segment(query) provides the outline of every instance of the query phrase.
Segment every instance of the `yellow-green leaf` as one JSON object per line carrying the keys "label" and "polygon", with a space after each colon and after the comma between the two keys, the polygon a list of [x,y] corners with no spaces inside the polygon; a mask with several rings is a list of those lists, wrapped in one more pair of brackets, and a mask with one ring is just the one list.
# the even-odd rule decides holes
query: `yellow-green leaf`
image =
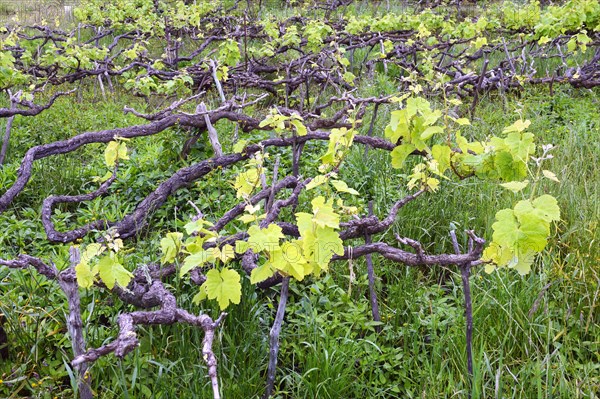
{"label": "yellow-green leaf", "polygon": [[503,131],[503,133],[518,132],[522,132],[530,126],[531,122],[530,120],[525,120],[524,122],[521,118],[514,123],[510,126],[506,127]]}
{"label": "yellow-green leaf", "polygon": [[516,193],[522,190],[528,186],[529,182],[529,180],[524,180],[526,181],[519,182],[517,181],[509,182],[501,184],[501,186],[513,192],[514,193]]}
{"label": "yellow-green leaf", "polygon": [[100,277],[106,286],[111,289],[117,284],[122,287],[127,287],[133,275],[120,264],[116,258],[110,255],[106,255],[98,261],[98,272]]}
{"label": "yellow-green leaf", "polygon": [[312,219],[314,223],[321,227],[326,227],[339,228],[339,224],[340,216],[334,212],[333,207],[333,198],[326,202],[324,196],[318,196],[311,201],[313,209],[313,215],[314,215]]}
{"label": "yellow-green leaf", "polygon": [[451,148],[446,145],[439,145],[437,144],[432,147],[432,155],[434,159],[438,162],[438,169],[440,174],[443,174],[451,165]]}
{"label": "yellow-green leaf", "polygon": [[474,44],[475,49],[479,49],[485,45],[487,44],[487,38],[483,37],[480,37],[473,41],[472,40],[473,46]]}
{"label": "yellow-green leaf", "polygon": [[239,140],[233,147],[233,152],[236,153],[241,153],[246,146],[248,142],[247,140]]}
{"label": "yellow-green leaf", "polygon": [[422,132],[420,136],[421,140],[426,140],[433,136],[434,134],[443,132],[443,128],[440,126],[429,126]]}
{"label": "yellow-green leaf", "polygon": [[108,168],[113,168],[118,157],[119,145],[119,143],[115,141],[110,141],[112,142],[109,142],[104,152],[105,162]]}
{"label": "yellow-green leaf", "polygon": [[239,304],[241,297],[241,292],[240,275],[234,270],[225,268],[220,271],[216,269],[209,270],[206,275],[206,280],[201,287],[205,287],[207,296],[210,299],[216,299],[221,310],[226,309],[230,303]]}
{"label": "yellow-green leaf", "polygon": [[266,262],[266,263],[253,269],[251,273],[250,280],[252,284],[256,284],[265,280],[273,276],[275,270],[271,266],[270,262]]}
{"label": "yellow-green leaf", "polygon": [[222,247],[220,251],[219,258],[224,264],[235,257],[235,253],[233,248],[231,245],[227,244]]}
{"label": "yellow-green leaf", "polygon": [[306,127],[301,121],[297,120],[291,120],[290,122],[295,128],[298,135],[299,136],[305,136],[307,133],[307,129]]}
{"label": "yellow-green leaf", "polygon": [[95,275],[91,270],[88,264],[83,262],[81,262],[75,266],[76,277],[79,286],[83,288],[88,288],[92,286],[94,281]]}
{"label": "yellow-green leaf", "polygon": [[307,191],[319,186],[327,182],[328,178],[327,176],[323,175],[317,175],[306,185],[306,189]]}
{"label": "yellow-green leaf", "polygon": [[413,144],[408,143],[404,144],[395,147],[391,153],[392,163],[392,167],[397,169],[401,169],[406,159],[416,148]]}
{"label": "yellow-green leaf", "polygon": [[354,195],[359,195],[359,192],[354,189],[349,187],[346,182],[345,182],[341,180],[332,180],[331,183],[338,192],[343,192],[348,193]]}
{"label": "yellow-green leaf", "polygon": [[161,263],[164,264],[173,262],[181,249],[183,234],[179,232],[172,232],[167,234],[160,242],[162,253]]}
{"label": "yellow-green leaf", "polygon": [[180,276],[183,276],[189,272],[193,268],[202,266],[206,263],[214,260],[215,258],[212,251],[202,250],[185,258],[184,263],[180,270]]}
{"label": "yellow-green leaf", "polygon": [[548,170],[543,170],[542,172],[545,177],[551,180],[556,182],[560,182],[560,181],[554,173]]}

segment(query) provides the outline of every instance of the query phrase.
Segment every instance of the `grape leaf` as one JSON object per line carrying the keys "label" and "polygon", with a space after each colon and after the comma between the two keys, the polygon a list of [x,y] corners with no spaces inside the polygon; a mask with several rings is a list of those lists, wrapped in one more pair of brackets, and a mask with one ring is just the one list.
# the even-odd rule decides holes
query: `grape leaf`
{"label": "grape leaf", "polygon": [[500,184],[503,187],[513,192],[514,193],[516,193],[521,191],[528,186],[530,180],[526,180],[521,182],[516,181]]}
{"label": "grape leaf", "polygon": [[518,255],[514,257],[508,265],[509,268],[513,268],[521,275],[525,275],[529,273],[534,260],[536,252],[534,251],[519,251]]}
{"label": "grape leaf", "polygon": [[295,214],[296,216],[298,229],[301,236],[304,236],[307,232],[311,232],[313,229],[313,224],[312,217],[313,215],[307,213],[301,212]]}
{"label": "grape leaf", "polygon": [[518,239],[518,228],[519,226],[512,209],[502,209],[496,213],[496,222],[492,225],[493,231],[493,241],[497,243],[501,246],[512,248]]}
{"label": "grape leaf", "polygon": [[174,261],[181,248],[183,234],[178,232],[169,232],[160,242],[162,254],[161,262],[163,265]]}
{"label": "grape leaf", "polygon": [[250,276],[250,280],[252,284],[256,284],[265,280],[273,276],[275,270],[269,262],[264,263],[264,264],[257,267],[253,269]]}
{"label": "grape leaf", "polygon": [[255,189],[259,182],[259,173],[257,168],[251,168],[246,171],[239,174],[236,178],[234,183],[234,187],[237,192],[237,198],[246,197],[251,194],[254,189]]}
{"label": "grape leaf", "polygon": [[521,161],[514,159],[511,153],[504,151],[500,151],[494,158],[494,163],[499,176],[504,180],[507,181],[521,180],[527,175],[527,171],[525,163]]}
{"label": "grape leaf", "polygon": [[318,226],[322,227],[326,227],[339,228],[340,216],[334,212],[333,207],[333,198],[326,202],[324,196],[319,196],[314,198],[311,202],[313,208],[313,212],[314,216],[312,219],[314,223]]}
{"label": "grape leaf", "polygon": [[226,309],[230,303],[239,304],[241,299],[241,292],[240,275],[234,270],[225,268],[220,271],[216,269],[209,270],[206,275],[206,280],[201,287],[205,287],[206,292],[208,299],[216,299],[219,304],[221,310]]}
{"label": "grape leaf", "polygon": [[510,126],[506,127],[503,131],[503,133],[517,132],[521,132],[528,128],[530,126],[531,122],[532,121],[527,120],[523,121],[522,119],[518,120]]}
{"label": "grape leaf", "polygon": [[246,241],[237,240],[235,244],[236,244],[235,251],[237,254],[241,254],[245,253],[249,248],[250,250],[250,244]]}
{"label": "grape leaf", "polygon": [[305,136],[307,133],[307,129],[306,127],[301,121],[297,120],[291,120],[290,122],[295,128],[298,135],[299,136]]}
{"label": "grape leaf", "polygon": [[434,159],[438,162],[438,169],[441,175],[450,167],[451,158],[450,160],[451,154],[451,147],[444,145],[434,145],[432,148],[432,155]]}
{"label": "grape leaf", "polygon": [[485,249],[482,255],[482,262],[493,262],[491,263],[486,263],[485,270],[488,274],[495,270],[495,265],[503,266],[508,264],[512,260],[514,256],[513,251],[509,248],[503,247],[499,245],[495,242],[491,242],[489,246]]}
{"label": "grape leaf", "polygon": [[93,258],[99,255],[104,252],[105,248],[104,246],[98,243],[92,243],[88,245],[87,246],[81,257],[82,261],[88,262]]}
{"label": "grape leaf", "polygon": [[233,152],[236,153],[241,153],[244,149],[248,143],[248,141],[246,140],[239,140],[233,147]]}
{"label": "grape leaf", "polygon": [[284,238],[281,227],[275,224],[269,224],[267,227],[262,229],[256,225],[251,226],[248,230],[249,237],[247,241],[250,247],[256,252],[267,250],[271,250],[279,246],[279,239]]}
{"label": "grape leaf", "polygon": [[119,145],[120,144],[115,141],[110,141],[112,142],[109,142],[105,150],[104,155],[105,159],[105,163],[109,168],[113,168],[117,159],[118,155]]}
{"label": "grape leaf", "polygon": [[198,293],[192,298],[192,302],[197,305],[199,305],[205,298],[206,300],[207,295],[205,287],[203,287],[201,286]]}
{"label": "grape leaf", "polygon": [[306,189],[307,191],[319,186],[327,182],[328,178],[327,176],[321,175],[317,175],[306,185]]}
{"label": "grape leaf", "polygon": [[349,187],[345,181],[339,180],[331,180],[331,183],[338,192],[343,192],[348,193],[354,195],[359,195],[359,192],[354,189]]}
{"label": "grape leaf", "polygon": [[560,220],[560,209],[555,198],[550,195],[546,194],[533,200],[533,205],[541,216],[548,222]]}
{"label": "grape leaf", "polygon": [[407,143],[408,144],[403,144],[395,147],[391,153],[392,163],[392,167],[399,169],[402,167],[406,159],[416,148],[413,144]]}
{"label": "grape leaf", "polygon": [[542,172],[545,177],[556,182],[559,182],[560,184],[560,181],[554,173],[548,170],[543,170]]}
{"label": "grape leaf", "polygon": [[421,113],[421,114],[427,111],[430,111],[431,107],[429,102],[425,99],[421,97],[412,97],[407,99],[406,103],[406,107],[407,117],[411,118],[417,114],[417,112]]}
{"label": "grape leaf", "polygon": [[327,270],[331,258],[333,254],[342,255],[344,254],[343,242],[340,238],[339,233],[330,227],[317,227],[315,236],[316,238],[316,244],[314,250],[314,260],[323,270]]}
{"label": "grape leaf", "polygon": [[79,286],[83,288],[90,288],[93,284],[96,273],[92,272],[87,262],[81,262],[75,266],[76,277]]}
{"label": "grape leaf", "polygon": [[440,126],[429,126],[421,133],[420,138],[422,140],[426,140],[430,138],[435,134],[437,133],[441,133],[445,130]]}
{"label": "grape leaf", "polygon": [[534,139],[534,135],[531,133],[518,133],[509,133],[505,140],[506,147],[510,150],[512,155],[515,159],[520,161],[527,162],[530,154],[534,153],[535,149]]}
{"label": "grape leaf", "polygon": [[184,263],[180,270],[180,276],[184,276],[186,274],[192,269],[196,267],[199,267],[210,261],[214,261],[215,257],[212,251],[202,250],[198,252],[188,256],[184,259]]}
{"label": "grape leaf", "polygon": [[106,255],[98,261],[98,272],[100,277],[109,290],[114,287],[116,283],[121,287],[127,287],[133,275],[120,264],[117,259],[110,255]]}
{"label": "grape leaf", "polygon": [[216,236],[216,233],[211,231],[204,228],[204,226],[213,226],[212,223],[201,218],[188,222],[184,227],[188,235],[190,235],[197,232],[201,232],[210,236]]}
{"label": "grape leaf", "polygon": [[[235,255],[234,250],[232,246],[228,244],[226,244],[221,248],[219,252],[218,257],[224,264],[235,257]],[[215,249],[217,249],[216,246]]]}

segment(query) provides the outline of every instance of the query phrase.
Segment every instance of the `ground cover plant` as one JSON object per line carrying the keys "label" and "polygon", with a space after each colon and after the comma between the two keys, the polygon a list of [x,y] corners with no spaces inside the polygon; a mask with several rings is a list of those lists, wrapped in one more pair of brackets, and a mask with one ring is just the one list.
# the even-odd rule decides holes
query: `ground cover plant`
{"label": "ground cover plant", "polygon": [[0,342],[0,395],[8,397],[346,397],[596,397],[599,387],[598,252],[597,248],[600,112],[597,87],[600,83],[600,3],[592,0],[574,0],[553,4],[485,4],[333,2],[276,3],[135,1],[102,2],[86,0],[74,12],[79,24],[6,25],[1,37],[0,84],[4,94],[0,115],[6,122],[0,161],[0,284],[2,288]]}

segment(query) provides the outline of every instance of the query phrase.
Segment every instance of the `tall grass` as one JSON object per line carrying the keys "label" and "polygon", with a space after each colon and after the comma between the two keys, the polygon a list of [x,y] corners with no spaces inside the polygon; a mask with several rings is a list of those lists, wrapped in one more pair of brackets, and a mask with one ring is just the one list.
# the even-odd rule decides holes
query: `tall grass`
{"label": "tall grass", "polygon": [[45,20],[49,22],[54,22],[56,18],[62,23],[69,23],[75,20],[73,12],[74,8],[79,2],[78,0],[0,0],[0,24],[10,23],[17,20],[21,23],[39,23]]}
{"label": "tall grass", "polygon": [[[560,85],[552,97],[546,88],[531,88],[517,96],[492,94],[482,97],[473,125],[464,133],[477,139],[499,133],[521,114],[531,122],[539,144],[551,143],[557,146],[548,168],[554,171],[561,183],[547,182],[540,189],[557,196],[563,217],[546,252],[538,259],[531,274],[524,278],[504,269],[489,275],[476,269],[472,278],[475,370],[471,387],[466,374],[463,299],[459,276],[450,271],[440,285],[440,269],[411,269],[374,257],[383,322],[381,333],[376,332],[369,310],[366,271],[362,261],[355,261],[356,280],[348,279],[348,263],[337,263],[326,277],[292,285],[290,303],[283,329],[276,394],[280,398],[465,398],[470,390],[474,398],[597,398],[600,391],[600,283],[598,231],[600,216],[600,92],[576,90]],[[74,383],[67,364],[72,356],[64,332],[65,303],[59,288],[29,272],[13,272],[0,278],[0,312],[6,315],[12,357],[0,364],[0,397],[72,398]],[[139,328],[140,348],[120,362],[110,356],[95,362],[90,371],[98,398],[148,398],[209,397],[211,388],[201,356],[201,330],[177,325]],[[452,225],[490,238],[495,211],[513,203],[516,197],[493,184],[473,179],[460,183],[445,182],[438,194],[425,196],[403,209],[396,223],[381,239],[391,240],[396,232],[428,243],[427,252],[451,251],[448,235]],[[221,388],[224,398],[257,398],[263,393],[268,349],[268,332],[274,316],[277,298],[276,290],[257,291],[244,280],[242,303],[231,310],[216,340]],[[1,246],[9,251],[28,250],[44,251],[32,254],[66,260],[66,247],[39,244],[45,240],[38,219],[40,201],[48,194],[80,192],[101,169],[102,147],[92,145],[67,157],[50,157],[36,171],[32,184],[17,199],[18,213],[1,215]],[[69,137],[81,131],[119,126],[137,121],[121,113],[122,106],[138,100],[120,94],[107,103],[94,104],[84,95],[82,104],[71,98],[59,99],[55,106],[33,119],[15,118],[10,163],[0,171],[0,181],[11,184],[21,156],[31,144]],[[137,203],[152,187],[184,163],[175,157],[183,133],[170,131],[158,136],[131,141],[131,159],[121,170],[117,199],[105,199],[57,214],[58,223],[75,224],[109,213],[118,216]],[[230,173],[221,170],[188,191],[179,193],[154,217],[158,227],[132,244],[131,263],[157,261],[160,235],[184,224],[187,199],[218,212],[234,201],[229,185]],[[406,176],[390,167],[389,154],[356,148],[345,162],[341,176],[362,194],[355,204],[364,207],[373,199],[376,214],[383,215],[394,201],[406,194]],[[88,346],[99,346],[116,336],[115,313],[125,309],[114,296],[100,290],[82,291]],[[190,301],[196,289],[178,278],[170,282],[181,306],[195,312],[218,313],[209,303],[200,308]],[[393,92],[394,81],[384,77],[361,89],[367,95]],[[380,107],[373,134],[380,135],[388,121],[391,107]],[[201,142],[191,157],[206,155]],[[78,107],[78,118],[70,117],[72,107]],[[365,134],[371,115],[365,116]],[[230,126],[222,125],[218,130],[225,133]]]}

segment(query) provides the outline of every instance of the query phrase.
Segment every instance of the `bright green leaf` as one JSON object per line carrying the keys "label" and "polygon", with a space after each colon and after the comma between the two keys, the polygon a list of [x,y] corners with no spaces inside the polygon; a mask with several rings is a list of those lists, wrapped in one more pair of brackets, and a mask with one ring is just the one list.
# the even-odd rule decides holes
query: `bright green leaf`
{"label": "bright green leaf", "polygon": [[105,163],[109,168],[113,168],[118,157],[119,143],[115,141],[110,141],[112,142],[109,142],[105,150],[104,155],[105,159]]}
{"label": "bright green leaf", "polygon": [[416,148],[413,144],[407,143],[409,144],[403,144],[395,147],[391,153],[392,163],[392,167],[397,169],[401,169],[406,159]]}
{"label": "bright green leaf", "polygon": [[440,126],[429,126],[421,133],[420,137],[422,140],[426,140],[433,136],[433,135],[437,133],[441,133],[445,130]]}
{"label": "bright green leaf", "polygon": [[530,126],[531,122],[531,121],[527,120],[523,121],[521,118],[514,123],[510,126],[506,127],[503,131],[503,133],[518,132],[522,132]]}
{"label": "bright green leaf", "polygon": [[128,271],[119,263],[117,259],[110,255],[106,255],[98,261],[98,272],[100,277],[108,289],[112,289],[116,282],[121,287],[126,288],[133,276],[133,274]]}
{"label": "bright green leaf", "polygon": [[239,304],[241,297],[241,292],[240,275],[234,270],[225,268],[220,271],[216,269],[209,270],[206,274],[206,280],[201,287],[205,287],[207,296],[210,299],[216,299],[219,304],[221,310],[226,309],[230,303]]}
{"label": "bright green leaf", "polygon": [[184,263],[180,270],[180,276],[183,276],[187,273],[194,268],[203,266],[205,263],[214,261],[213,251],[203,250],[198,252],[188,256],[184,259]]}
{"label": "bright green leaf", "polygon": [[167,233],[160,243],[162,252],[161,262],[164,266],[164,264],[173,262],[180,251],[182,242],[183,234],[178,232]]}
{"label": "bright green leaf", "polygon": [[92,272],[88,264],[83,262],[81,262],[75,266],[76,277],[79,286],[83,288],[90,288],[93,284],[95,276],[95,273]]}
{"label": "bright green leaf", "polygon": [[513,192],[514,193],[516,193],[522,190],[528,186],[530,180],[526,180],[521,182],[515,181],[501,184],[501,186]]}
{"label": "bright green leaf", "polygon": [[341,180],[331,180],[331,183],[338,192],[343,192],[348,193],[354,195],[359,195],[359,192],[354,189],[349,187],[346,182],[345,182]]}
{"label": "bright green leaf", "polygon": [[560,184],[560,181],[554,173],[548,170],[543,170],[542,172],[545,177],[556,182],[559,182]]}
{"label": "bright green leaf", "polygon": [[253,269],[250,276],[250,280],[252,284],[256,284],[265,280],[273,276],[275,272],[270,263],[266,261],[266,263],[257,267]]}
{"label": "bright green leaf", "polygon": [[334,228],[339,228],[340,217],[333,209],[333,198],[326,202],[324,196],[319,196],[314,198],[311,202],[313,209],[313,216],[312,220],[317,226],[324,227],[328,226]]}

